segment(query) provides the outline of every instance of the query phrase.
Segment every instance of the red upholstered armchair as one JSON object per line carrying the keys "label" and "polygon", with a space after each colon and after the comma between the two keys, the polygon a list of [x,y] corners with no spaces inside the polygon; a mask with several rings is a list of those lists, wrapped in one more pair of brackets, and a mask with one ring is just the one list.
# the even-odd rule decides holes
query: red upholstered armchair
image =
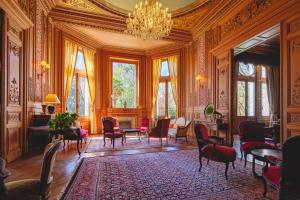
{"label": "red upholstered armchair", "polygon": [[298,154],[300,151],[300,136],[296,136],[290,138],[284,143],[282,153],[283,158],[282,162],[280,166],[268,166],[268,163],[263,169],[264,193],[263,195],[266,196],[267,190],[267,185],[269,185],[278,190],[279,190],[279,195],[281,200],[293,200],[300,199],[300,157]]}
{"label": "red upholstered armchair", "polygon": [[149,131],[149,119],[145,117],[145,118],[142,119],[141,122],[140,128],[139,128],[142,133],[146,133],[146,135]]}
{"label": "red upholstered armchair", "polygon": [[245,166],[246,168],[247,160],[247,155],[254,149],[276,149],[276,146],[265,142],[265,132],[264,125],[263,123],[259,123],[255,121],[244,121],[240,123],[239,128],[240,143],[241,159],[242,160],[244,156],[245,162]]}
{"label": "red upholstered armchair", "polygon": [[157,122],[157,126],[151,129],[151,130],[148,135],[148,144],[150,141],[150,137],[159,138],[160,138],[161,142],[161,146],[162,144],[162,138],[166,138],[166,143],[168,143],[168,128],[169,130],[170,119],[159,119]]}
{"label": "red upholstered armchair", "polygon": [[106,120],[111,120],[113,122],[114,130],[116,131],[120,131],[119,123],[118,123],[117,119],[116,119],[112,117],[104,117],[103,116],[102,121],[108,119]]}
{"label": "red upholstered armchair", "polygon": [[113,143],[113,147],[114,149],[115,139],[118,138],[122,138],[122,146],[124,141],[123,133],[119,130],[115,129],[114,123],[113,120],[107,118],[103,118],[102,120],[103,126],[103,131],[104,147],[106,143],[106,138],[110,138],[111,140],[112,145]]}
{"label": "red upholstered armchair", "polygon": [[200,166],[199,171],[201,171],[202,165],[202,157],[208,158],[208,162],[209,160],[213,160],[217,162],[221,162],[225,163],[225,177],[227,181],[227,174],[230,161],[231,162],[234,169],[234,162],[236,159],[236,152],[234,148],[226,146],[216,144],[215,142],[208,137],[208,132],[206,127],[202,124],[196,124],[195,127],[195,133],[198,145],[199,151],[199,160]]}

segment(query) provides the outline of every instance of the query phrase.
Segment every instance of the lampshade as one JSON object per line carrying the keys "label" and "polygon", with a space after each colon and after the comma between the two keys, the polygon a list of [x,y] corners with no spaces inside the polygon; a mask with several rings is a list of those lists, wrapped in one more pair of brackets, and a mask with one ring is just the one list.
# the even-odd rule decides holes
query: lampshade
{"label": "lampshade", "polygon": [[60,104],[60,101],[56,94],[53,94],[49,93],[45,98],[44,102],[47,104]]}

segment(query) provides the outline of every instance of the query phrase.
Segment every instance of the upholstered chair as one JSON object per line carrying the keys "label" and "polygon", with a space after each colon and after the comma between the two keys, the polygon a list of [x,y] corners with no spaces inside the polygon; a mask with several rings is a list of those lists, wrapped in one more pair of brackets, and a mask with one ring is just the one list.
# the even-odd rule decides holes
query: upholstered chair
{"label": "upholstered chair", "polygon": [[298,152],[300,152],[300,136],[295,136],[286,140],[283,146],[282,153],[282,160],[281,164],[269,166],[267,163],[263,169],[264,191],[264,197],[267,193],[267,185],[269,185],[278,190],[279,190],[279,200],[295,200],[300,199],[300,156],[298,156]]}
{"label": "upholstered chair", "polygon": [[110,139],[113,146],[114,149],[115,143],[115,139],[118,138],[122,138],[122,146],[124,143],[124,135],[121,130],[116,129],[115,126],[114,121],[108,118],[104,118],[103,120],[102,118],[103,127],[103,131],[104,147],[106,144],[106,138],[108,138]]}
{"label": "upholstered chair", "polygon": [[152,137],[156,138],[160,138],[161,144],[162,146],[162,138],[166,138],[166,142],[168,145],[168,132],[170,121],[170,119],[159,119],[157,122],[157,123],[156,127],[152,128],[148,135],[148,143],[150,142],[150,138]]}
{"label": "upholstered chair", "polygon": [[207,161],[212,160],[217,162],[221,162],[225,163],[225,177],[227,181],[228,177],[227,174],[229,166],[229,162],[230,164],[231,162],[234,169],[234,162],[236,159],[236,152],[234,148],[217,144],[212,140],[210,140],[207,136],[207,128],[202,124],[196,124],[195,127],[195,133],[199,150],[199,162],[200,164],[199,171],[201,171],[202,165],[202,157],[206,158],[209,160]]}
{"label": "upholstered chair", "polygon": [[106,120],[110,120],[113,121],[114,130],[117,131],[121,131],[121,129],[120,129],[118,120],[112,117],[104,117],[103,116],[102,121]]}
{"label": "upholstered chair", "polygon": [[48,199],[50,195],[50,187],[53,180],[53,174],[52,176],[56,155],[56,154],[61,142],[57,141],[47,145],[45,149],[41,171],[40,179],[28,179],[16,181],[9,182],[5,184],[6,196],[6,200],[37,199]]}
{"label": "upholstered chair", "polygon": [[188,140],[187,135],[187,133],[189,128],[191,124],[191,121],[187,120],[185,120],[185,124],[181,125],[176,125],[176,127],[173,126],[173,128],[169,128],[168,135],[170,137],[174,137],[176,142],[177,142],[178,137],[179,138],[185,138],[187,143]]}
{"label": "upholstered chair", "polygon": [[147,117],[145,117],[141,120],[140,127],[139,128],[142,133],[148,134],[149,130],[149,123],[150,125],[149,120]]}
{"label": "upholstered chair", "polygon": [[270,143],[266,143],[265,138],[265,134],[264,125],[263,123],[259,123],[255,121],[244,121],[240,123],[239,128],[240,143],[241,159],[242,160],[244,156],[245,162],[245,166],[246,168],[247,160],[247,155],[252,151],[250,150],[259,149],[278,149],[275,145]]}

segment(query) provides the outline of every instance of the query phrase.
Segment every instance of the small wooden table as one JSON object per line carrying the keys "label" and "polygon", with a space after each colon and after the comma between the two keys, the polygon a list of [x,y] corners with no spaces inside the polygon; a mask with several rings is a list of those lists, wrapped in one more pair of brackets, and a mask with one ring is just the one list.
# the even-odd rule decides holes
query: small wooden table
{"label": "small wooden table", "polygon": [[126,137],[127,133],[137,133],[137,134],[140,142],[141,140],[140,136],[141,138],[141,130],[140,129],[136,129],[130,128],[132,129],[122,129],[122,130],[124,134],[124,138],[126,143]]}
{"label": "small wooden table", "polygon": [[253,150],[249,153],[253,156],[252,167],[252,172],[255,178],[260,178],[263,176],[258,175],[255,170],[255,160],[260,160],[258,161],[266,162],[266,156],[272,156],[278,159],[278,160],[282,160],[282,154],[281,150],[271,149],[256,149],[254,150]]}

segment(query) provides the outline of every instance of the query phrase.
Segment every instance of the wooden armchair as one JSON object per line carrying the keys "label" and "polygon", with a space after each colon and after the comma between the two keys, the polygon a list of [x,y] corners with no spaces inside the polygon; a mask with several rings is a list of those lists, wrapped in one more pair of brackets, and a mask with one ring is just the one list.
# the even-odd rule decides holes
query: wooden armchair
{"label": "wooden armchair", "polygon": [[40,179],[28,179],[16,181],[5,183],[5,199],[8,200],[32,199],[48,199],[50,195],[50,186],[52,182],[53,178],[52,173],[56,156],[56,154],[61,142],[57,140],[56,142],[48,144],[45,149],[44,154],[42,166]]}
{"label": "wooden armchair", "polygon": [[168,145],[168,128],[169,130],[170,119],[159,119],[157,123],[157,126],[151,129],[151,130],[148,135],[148,144],[150,141],[150,137],[159,138],[160,138],[161,142],[161,146],[162,144],[162,138],[166,138],[166,142]]}

